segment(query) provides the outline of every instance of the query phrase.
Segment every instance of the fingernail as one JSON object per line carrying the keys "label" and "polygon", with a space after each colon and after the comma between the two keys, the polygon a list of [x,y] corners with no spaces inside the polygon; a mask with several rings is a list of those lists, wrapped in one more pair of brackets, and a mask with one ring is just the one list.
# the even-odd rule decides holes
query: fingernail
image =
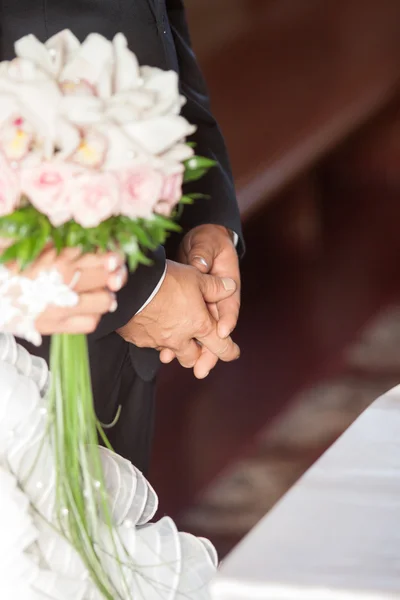
{"label": "fingernail", "polygon": [[231,330],[225,327],[221,327],[223,328],[219,328],[218,332],[220,337],[223,339],[225,339],[229,337],[232,332]]}
{"label": "fingernail", "polygon": [[109,311],[110,313],[114,313],[116,311],[118,307],[118,303],[116,298],[114,294],[111,296],[113,297],[111,305]]}
{"label": "fingernail", "polygon": [[114,272],[118,267],[120,263],[118,259],[115,255],[108,257],[107,266],[107,268],[110,273]]}
{"label": "fingernail", "polygon": [[198,262],[202,265],[208,269],[209,267],[207,262],[203,257],[199,256],[194,256],[193,259],[193,261],[197,261]]}
{"label": "fingernail", "polygon": [[207,378],[209,374],[209,372],[207,372],[203,374],[197,376],[197,378],[201,380]]}
{"label": "fingernail", "polygon": [[236,284],[234,280],[230,278],[222,278],[222,282],[224,287],[226,291],[231,291],[236,289]]}
{"label": "fingernail", "polygon": [[126,268],[127,267],[123,266],[115,277],[114,282],[115,280],[115,288],[117,291],[121,289],[124,283],[124,281],[126,274]]}

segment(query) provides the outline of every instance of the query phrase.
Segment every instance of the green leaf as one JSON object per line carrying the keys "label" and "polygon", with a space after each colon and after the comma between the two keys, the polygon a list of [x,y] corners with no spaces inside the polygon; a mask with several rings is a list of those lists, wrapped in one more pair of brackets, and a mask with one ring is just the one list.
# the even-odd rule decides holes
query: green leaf
{"label": "green leaf", "polygon": [[0,259],[0,263],[2,264],[6,264],[10,262],[13,262],[17,260],[17,257],[19,245],[20,242],[17,242],[10,246],[1,254]]}
{"label": "green leaf", "polygon": [[155,223],[151,224],[147,223],[142,225],[143,228],[146,228],[146,230],[153,240],[154,242],[154,246],[156,247],[164,243],[166,235],[165,232],[164,228],[159,225]]}
{"label": "green leaf", "polygon": [[128,255],[127,260],[128,258],[128,267],[130,272],[134,272],[137,268],[139,264],[139,261],[137,255],[134,253],[130,254],[132,255]]}
{"label": "green leaf", "polygon": [[33,220],[32,216],[29,217],[29,213],[24,209],[20,209],[8,215],[6,215],[0,218],[0,225],[6,225],[13,224],[17,225],[24,224],[28,222]]}
{"label": "green leaf", "polygon": [[16,237],[14,238],[24,237],[30,233],[37,225],[40,218],[40,213],[30,213],[25,209],[21,209],[9,215],[4,216],[0,218],[0,235],[7,237]]}
{"label": "green leaf", "polygon": [[153,218],[153,222],[161,226],[164,230],[169,231],[181,232],[181,228],[180,225],[176,223],[172,220],[167,218],[160,215],[155,215]]}
{"label": "green leaf", "polygon": [[82,239],[86,240],[96,248],[99,248],[105,252],[108,248],[109,241],[112,234],[112,228],[114,224],[114,219],[112,218],[100,223],[97,227],[86,229],[82,229]]}
{"label": "green leaf", "polygon": [[192,181],[195,181],[203,177],[207,173],[210,168],[214,167],[217,163],[213,160],[205,157],[198,156],[194,156],[184,162],[185,167],[184,180],[185,183]]}
{"label": "green leaf", "polygon": [[29,258],[29,263],[34,261],[41,253],[45,247],[50,238],[51,228],[50,224],[45,217],[41,221],[41,227],[37,234],[33,239],[33,243],[31,256]]}
{"label": "green leaf", "polygon": [[182,205],[190,205],[194,203],[194,200],[188,195],[183,195],[181,199],[179,204]]}
{"label": "green leaf", "polygon": [[30,237],[20,241],[20,247],[18,253],[17,260],[22,271],[32,262],[32,258],[34,254],[37,237]]}
{"label": "green leaf", "polygon": [[154,261],[153,261],[147,256],[142,252],[139,250],[138,249],[137,255],[139,262],[147,266],[151,266],[152,265]]}
{"label": "green leaf", "polygon": [[184,206],[185,204],[189,204],[189,202],[185,203],[182,203],[182,202],[177,205],[173,214],[172,217],[178,221],[179,221],[182,216],[184,210]]}
{"label": "green leaf", "polygon": [[19,265],[22,269],[26,267],[27,264],[29,264],[33,249],[35,241],[35,237],[29,237],[18,241],[4,251],[0,258],[0,262],[4,264],[11,262],[17,261]]}
{"label": "green leaf", "polygon": [[154,249],[158,244],[154,242],[151,236],[138,222],[131,221],[128,226],[133,235],[135,236],[140,244],[146,248],[150,249]]}
{"label": "green leaf", "polygon": [[121,248],[128,257],[135,254],[139,251],[139,246],[137,240],[130,234],[125,232],[119,231],[117,234],[117,239],[119,243]]}
{"label": "green leaf", "polygon": [[191,200],[204,199],[210,199],[211,196],[207,194],[199,193],[190,193],[185,196],[191,199]]}
{"label": "green leaf", "polygon": [[50,235],[58,255],[59,254],[60,254],[64,246],[62,232],[59,228],[52,228],[51,231]]}
{"label": "green leaf", "polygon": [[110,251],[117,252],[119,249],[118,241],[116,239],[112,238],[111,237],[108,241],[107,246],[107,250]]}
{"label": "green leaf", "polygon": [[184,176],[183,183],[187,183],[201,179],[208,171],[208,169],[203,169],[189,170],[185,171]]}
{"label": "green leaf", "polygon": [[65,243],[67,247],[76,247],[81,245],[81,243],[87,241],[85,240],[86,236],[83,233],[83,228],[76,223],[72,222],[67,224],[66,234],[65,239]]}
{"label": "green leaf", "polygon": [[185,168],[187,170],[191,170],[193,171],[201,169],[209,169],[217,165],[217,161],[205,157],[197,156],[193,156],[184,162]]}
{"label": "green leaf", "polygon": [[100,230],[93,231],[87,231],[87,237],[88,243],[92,244],[94,247],[99,248],[104,251],[108,250],[107,249],[109,236],[106,230]]}

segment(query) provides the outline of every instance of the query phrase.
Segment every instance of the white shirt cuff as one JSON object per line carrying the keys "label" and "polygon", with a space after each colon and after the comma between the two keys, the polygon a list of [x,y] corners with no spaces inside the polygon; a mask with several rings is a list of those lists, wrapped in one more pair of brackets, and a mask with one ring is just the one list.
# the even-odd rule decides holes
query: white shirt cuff
{"label": "white shirt cuff", "polygon": [[150,296],[149,297],[139,310],[135,313],[136,315],[143,311],[145,307],[149,304],[156,295],[160,289],[163,283],[166,276],[167,268],[167,263],[166,263],[164,271],[157,285]]}

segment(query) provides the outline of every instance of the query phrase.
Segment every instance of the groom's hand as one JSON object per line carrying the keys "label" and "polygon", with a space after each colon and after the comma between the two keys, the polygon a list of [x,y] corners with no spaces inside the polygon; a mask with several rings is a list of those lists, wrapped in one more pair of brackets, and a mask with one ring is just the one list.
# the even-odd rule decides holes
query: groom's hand
{"label": "groom's hand", "polygon": [[181,263],[194,266],[203,273],[208,273],[217,277],[225,277],[233,279],[236,284],[236,291],[228,298],[223,298],[216,303],[218,318],[218,334],[223,338],[228,337],[236,327],[240,308],[240,287],[241,283],[238,257],[232,235],[225,227],[211,224],[205,224],[197,227],[188,232],[182,242],[178,259]]}
{"label": "groom's hand", "polygon": [[[168,261],[166,277],[159,291],[149,304],[126,325],[117,331],[123,338],[139,347],[153,347],[161,350],[166,348],[172,351],[184,367],[193,368],[200,357],[202,346],[222,361],[232,361],[239,357],[240,352],[238,347],[229,336],[222,338],[217,334],[217,323],[208,310],[207,303],[217,303],[231,296],[236,292],[236,284],[232,279],[203,274],[195,268]],[[204,377],[206,373],[195,368],[195,376]]]}
{"label": "groom's hand", "polygon": [[[227,298],[223,298],[215,303],[210,303],[208,307],[212,315],[218,322],[217,329],[218,335],[222,338],[229,336],[236,326],[240,308],[240,274],[238,256],[231,234],[225,227],[209,224],[196,227],[188,232],[184,238],[181,245],[178,259],[181,263],[194,266],[201,272],[220,277],[227,277],[233,279],[236,284],[236,291]],[[206,374],[216,365],[218,358],[204,347],[202,353],[195,369]],[[166,363],[171,362],[176,356],[169,350],[163,350],[159,358]]]}

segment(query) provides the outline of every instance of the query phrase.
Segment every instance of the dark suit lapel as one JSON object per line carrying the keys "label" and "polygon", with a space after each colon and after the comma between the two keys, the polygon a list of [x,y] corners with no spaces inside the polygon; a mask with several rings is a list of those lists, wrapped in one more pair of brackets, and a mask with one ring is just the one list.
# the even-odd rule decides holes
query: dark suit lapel
{"label": "dark suit lapel", "polygon": [[157,0],[145,0],[150,6],[150,7],[156,17],[157,11]]}

